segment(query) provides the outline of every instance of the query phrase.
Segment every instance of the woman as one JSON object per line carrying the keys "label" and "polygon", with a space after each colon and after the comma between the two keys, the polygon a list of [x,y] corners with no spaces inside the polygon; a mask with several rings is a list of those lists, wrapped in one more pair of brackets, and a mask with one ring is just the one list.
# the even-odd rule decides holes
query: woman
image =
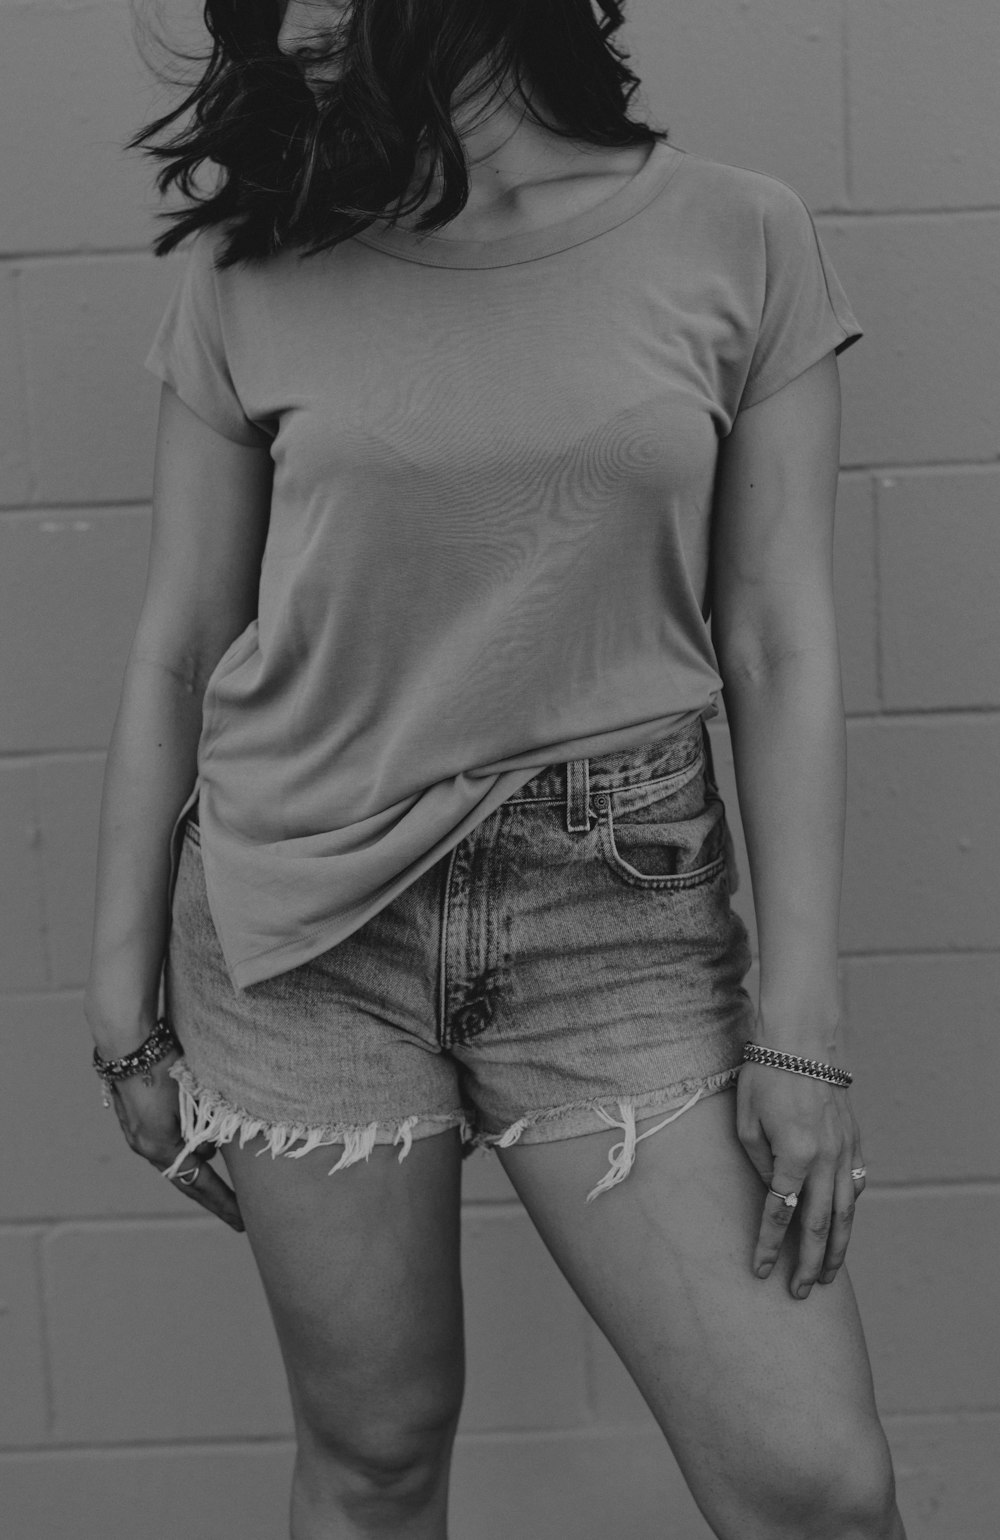
{"label": "woman", "polygon": [[[147,362],[163,381],[149,578],[106,770],[89,1014],[98,1068],[130,1145],[203,1207],[249,1235],[286,1364],[299,1444],[290,1506],[292,1537],[445,1537],[449,1467],[464,1385],[459,1219],[461,1157],[491,1145],[561,1270],[634,1376],[715,1535],[743,1540],[904,1536],[845,1254],[865,1163],[838,1050],[837,923],[843,840],[845,739],[831,585],[831,536],[839,451],[838,353],[861,334],[803,203],[783,182],[686,153],[625,114],[636,81],[609,44],[621,9],[584,0],[284,0],[208,0],[214,58],[189,99],[195,125],[155,152],[190,199],[156,249],[200,232]],[[760,932],[760,1008],[750,1005],[747,930],[729,906],[737,871],[705,726],[724,684]],[[213,193],[194,193],[191,173],[206,158],[223,168]]]}

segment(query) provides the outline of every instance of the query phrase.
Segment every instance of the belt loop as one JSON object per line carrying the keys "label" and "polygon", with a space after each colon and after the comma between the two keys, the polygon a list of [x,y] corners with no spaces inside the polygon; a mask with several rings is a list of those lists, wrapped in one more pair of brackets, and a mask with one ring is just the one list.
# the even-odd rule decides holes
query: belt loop
{"label": "belt loop", "polygon": [[700,718],[706,761],[706,780],[717,793],[718,785],[716,780],[710,735],[705,717]]}
{"label": "belt loop", "polygon": [[567,795],[566,807],[568,832],[589,832],[590,827],[589,808],[589,762],[586,758],[566,763]]}

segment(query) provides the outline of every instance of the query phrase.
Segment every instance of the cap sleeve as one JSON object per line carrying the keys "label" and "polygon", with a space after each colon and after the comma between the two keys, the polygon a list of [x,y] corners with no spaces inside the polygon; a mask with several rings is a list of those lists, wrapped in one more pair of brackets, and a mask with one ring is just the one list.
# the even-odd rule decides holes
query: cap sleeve
{"label": "cap sleeve", "polygon": [[271,437],[247,417],[236,390],[227,355],[217,279],[213,258],[216,247],[213,230],[199,232],[190,250],[188,264],[177,285],[143,364],[146,369],[171,386],[186,405],[221,435],[247,446],[267,446]]}
{"label": "cap sleeve", "polygon": [[765,293],[762,315],[740,405],[741,410],[771,396],[830,351],[841,353],[864,335],[820,240],[811,212],[796,191],[775,179],[769,179],[777,192],[764,214],[765,264]]}

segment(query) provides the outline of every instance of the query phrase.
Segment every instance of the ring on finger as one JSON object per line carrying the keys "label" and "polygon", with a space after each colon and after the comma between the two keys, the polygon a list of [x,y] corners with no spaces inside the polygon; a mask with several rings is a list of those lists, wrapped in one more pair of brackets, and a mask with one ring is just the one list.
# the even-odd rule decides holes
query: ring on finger
{"label": "ring on finger", "polygon": [[186,1171],[180,1171],[176,1173],[176,1180],[186,1187],[192,1186],[200,1173],[201,1167],[201,1163],[197,1163]]}
{"label": "ring on finger", "polygon": [[785,1206],[793,1209],[797,1206],[798,1200],[798,1195],[794,1193],[784,1194],[776,1191],[773,1187],[769,1187],[769,1193],[780,1198]]}
{"label": "ring on finger", "polygon": [[863,1165],[859,1167],[852,1169],[851,1174],[852,1177],[855,1181],[864,1179],[866,1175],[866,1167]]}

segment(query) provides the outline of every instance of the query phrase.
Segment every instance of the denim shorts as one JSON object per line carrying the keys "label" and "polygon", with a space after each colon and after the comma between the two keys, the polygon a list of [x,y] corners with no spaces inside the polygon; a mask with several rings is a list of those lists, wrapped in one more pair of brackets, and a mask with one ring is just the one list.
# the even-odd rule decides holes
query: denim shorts
{"label": "denim shorts", "polygon": [[260,1153],[297,1157],[320,1145],[344,1146],[330,1175],[369,1155],[375,1144],[399,1144],[401,1162],[414,1140],[457,1126],[463,1157],[478,1148],[564,1139],[604,1129],[624,1131],[609,1152],[610,1170],[588,1201],[627,1176],[637,1151],[636,1118],[680,1114],[699,1099],[736,1081],[755,1012],[743,982],[752,962],[746,926],[729,904],[737,879],[733,845],[714,775],[708,730],[700,717],[669,737],[634,748],[544,768],[355,933],[309,962],[237,992],[230,982],[207,903],[197,822],[182,824],[163,982],[166,1014],[184,1049],[171,1071],[179,1086],[184,1149],[166,1174],[174,1176],[197,1145],[265,1137]]}

